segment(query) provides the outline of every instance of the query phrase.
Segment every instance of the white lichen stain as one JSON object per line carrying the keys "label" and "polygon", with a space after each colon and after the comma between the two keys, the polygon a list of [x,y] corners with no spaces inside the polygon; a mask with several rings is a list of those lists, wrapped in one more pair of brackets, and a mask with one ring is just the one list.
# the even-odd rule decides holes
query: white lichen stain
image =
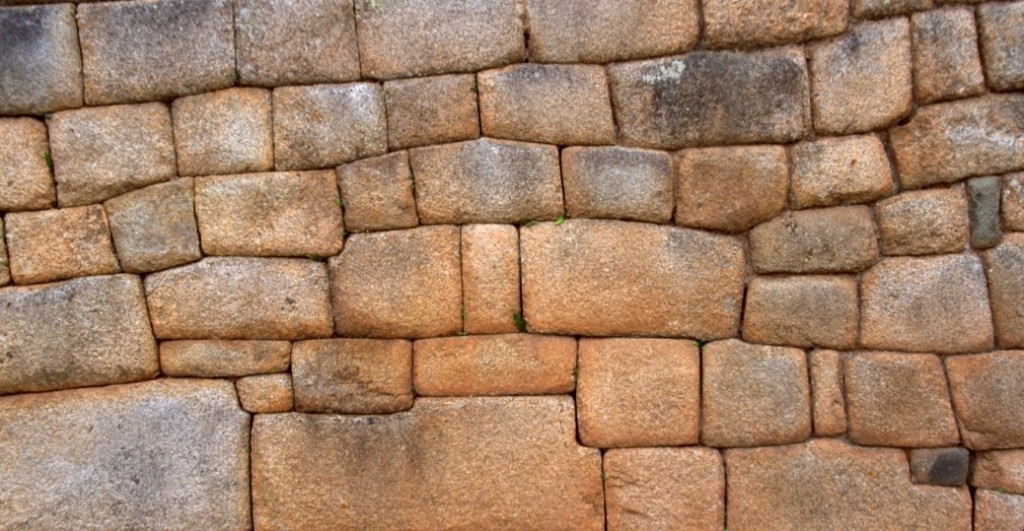
{"label": "white lichen stain", "polygon": [[681,60],[675,60],[666,65],[658,66],[655,72],[651,74],[644,74],[641,79],[648,84],[652,84],[670,82],[678,82],[681,78],[687,65]]}

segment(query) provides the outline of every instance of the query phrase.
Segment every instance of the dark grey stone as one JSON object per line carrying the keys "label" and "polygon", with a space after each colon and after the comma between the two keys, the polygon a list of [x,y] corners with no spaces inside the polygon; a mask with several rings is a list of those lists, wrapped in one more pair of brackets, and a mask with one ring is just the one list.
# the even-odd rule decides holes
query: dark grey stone
{"label": "dark grey stone", "polygon": [[968,206],[970,230],[970,242],[972,247],[980,249],[990,248],[998,244],[1000,237],[999,215],[1001,182],[998,177],[990,176],[971,179],[967,183]]}
{"label": "dark grey stone", "polygon": [[969,451],[964,448],[956,447],[952,448],[924,448],[911,450],[910,455],[912,478],[915,483],[948,486],[958,486],[966,484],[970,460]]}
{"label": "dark grey stone", "polygon": [[82,65],[75,19],[75,7],[71,4],[0,8],[0,115],[40,114],[82,106]]}

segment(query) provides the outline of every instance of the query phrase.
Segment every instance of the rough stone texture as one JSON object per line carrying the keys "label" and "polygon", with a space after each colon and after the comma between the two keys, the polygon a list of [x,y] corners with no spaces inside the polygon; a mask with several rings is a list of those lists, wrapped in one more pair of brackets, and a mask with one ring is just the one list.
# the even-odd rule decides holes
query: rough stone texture
{"label": "rough stone texture", "polygon": [[970,255],[948,255],[932,257],[899,257],[885,259],[865,273],[861,280],[861,347],[881,350],[890,349],[921,352],[958,353],[988,350],[993,346],[993,329],[984,273],[980,260]]}
{"label": "rough stone texture", "polygon": [[648,449],[617,449],[606,452],[604,458],[605,485],[608,529],[614,530],[635,529],[690,529],[722,530],[725,524],[725,479],[721,455],[716,450],[705,448],[652,448]]}
{"label": "rough stone texture", "polygon": [[969,232],[967,199],[962,186],[904,192],[876,203],[875,214],[879,230],[882,253],[886,255],[918,255],[956,253],[963,251],[967,244]]}
{"label": "rough stone texture", "polygon": [[1001,346],[1008,347],[1024,348],[1024,233],[1007,234],[1003,243],[985,254],[990,295],[996,335]]}
{"label": "rough stone texture", "polygon": [[704,23],[705,41],[708,46],[714,48],[741,46],[746,47],[777,45],[833,36],[846,30],[850,4],[844,0],[799,0],[792,2],[779,2],[772,0],[705,0],[702,4]]}
{"label": "rough stone texture", "polygon": [[387,338],[416,338],[452,335],[462,329],[461,308],[462,296],[460,266],[460,242],[459,227],[437,226],[368,234],[357,234],[350,237],[342,253],[330,260],[335,324],[338,335]]}
{"label": "rough stone texture", "polygon": [[293,410],[293,398],[292,379],[290,374],[267,374],[263,375],[248,376],[240,379],[235,382],[236,389],[242,409],[251,413],[279,413]]}
{"label": "rough stone texture", "polygon": [[10,213],[6,215],[5,222],[11,275],[16,284],[33,284],[83,276],[108,274],[120,272],[120,267],[115,255],[107,222],[102,206],[95,205],[68,209]]}
{"label": "rough stone texture", "polygon": [[1024,496],[1008,494],[990,490],[978,489],[974,495],[974,531],[1017,531],[1024,528]]}
{"label": "rough stone texture", "polygon": [[253,431],[253,512],[256,529],[324,529],[337,527],[340,522],[354,529],[379,528],[428,529],[554,529],[571,526],[577,529],[601,530],[604,524],[600,452],[577,446],[574,437],[573,401],[568,397],[505,397],[499,398],[419,399],[410,412],[378,417],[353,417],[292,414],[257,416]]}
{"label": "rough stone texture", "polygon": [[808,107],[808,77],[803,52],[796,47],[747,53],[700,51],[676,57],[609,65],[608,70],[620,143],[632,146],[672,149],[700,145],[768,143],[784,143],[798,140],[806,134],[810,124],[810,111]]}
{"label": "rough stone texture", "polygon": [[1024,494],[1024,450],[1008,450],[1006,451],[990,451],[977,453],[971,467],[970,484],[975,487],[993,489],[1001,489],[1012,494]]}
{"label": "rough stone texture", "polygon": [[995,3],[979,6],[977,13],[982,53],[989,84],[996,91],[1024,90],[1024,24],[1024,2],[1019,2]]}
{"label": "rough stone texture", "polygon": [[786,150],[780,146],[742,146],[693,149],[680,152],[677,159],[678,171],[675,218],[677,224],[693,227],[730,232],[743,232],[758,224],[775,217],[785,209],[788,192],[788,174]]}
{"label": "rough stone texture", "polygon": [[518,331],[513,313],[521,314],[519,240],[517,229],[509,225],[466,225],[461,228],[462,278],[463,300],[463,331],[470,334],[498,334]]}
{"label": "rough stone texture", "polygon": [[294,382],[295,410],[302,412],[359,414],[381,414],[407,410],[413,406],[412,365],[412,343],[404,340],[350,339],[323,339],[295,343],[292,353],[292,374]]}
{"label": "rough stone texture", "polygon": [[737,239],[688,229],[609,220],[569,220],[560,225],[546,223],[520,229],[524,313],[528,329],[535,332],[574,335],[607,336],[635,335],[685,337],[708,339],[735,336],[738,330],[746,265],[743,246]]}
{"label": "rough stone texture", "polygon": [[862,206],[852,206],[788,212],[770,222],[757,226],[749,232],[750,249],[754,270],[760,273],[789,272],[798,273],[850,272],[862,270],[875,262],[879,252],[874,223],[869,208]]}
{"label": "rough stone texture", "polygon": [[932,0],[852,0],[852,11],[854,16],[858,18],[879,18],[902,14],[907,14],[916,11],[922,11],[932,7]]}
{"label": "rough stone texture", "polygon": [[356,17],[358,26],[359,58],[363,77],[389,79],[452,72],[471,72],[524,60],[525,52],[525,39],[516,4],[509,0],[406,0],[402,2],[382,2],[378,0],[355,0]]}
{"label": "rough stone texture", "polygon": [[822,347],[848,350],[854,348],[857,340],[858,311],[858,287],[855,278],[844,276],[805,276],[771,277],[757,276],[750,281],[747,292],[743,323],[743,338],[748,342],[806,347]]}
{"label": "rough stone texture", "polygon": [[949,486],[958,486],[966,484],[969,470],[970,454],[965,448],[931,448],[910,450],[910,460],[912,481],[916,483]]}
{"label": "rough stone texture", "polygon": [[166,99],[228,87],[235,82],[235,54],[232,6],[231,0],[138,0],[123,2],[80,5],[77,15],[83,57],[85,101],[91,105]]}
{"label": "rough stone texture", "polygon": [[240,173],[271,170],[274,162],[271,114],[271,92],[265,89],[237,87],[216,92],[176,99],[172,105],[172,114],[179,175],[203,175]]}
{"label": "rough stone texture", "polygon": [[5,240],[2,236],[4,229],[3,219],[0,217],[0,286],[3,286],[11,282],[10,268],[10,264],[6,246]]}
{"label": "rough stone texture", "polygon": [[56,197],[54,185],[47,162],[49,151],[46,127],[41,121],[28,118],[0,118],[0,211],[32,210],[49,208],[55,201]]}
{"label": "rough stone texture", "polygon": [[359,63],[353,7],[351,0],[235,0],[235,16],[234,25],[240,83],[246,85],[270,86],[351,81],[359,78]]}
{"label": "rough stone texture", "polygon": [[960,442],[941,363],[937,356],[929,354],[907,354],[880,352],[869,352],[855,355],[845,361],[844,374],[849,418],[850,438],[853,442],[867,446],[927,447],[955,445]]}
{"label": "rough stone texture", "polygon": [[1024,232],[1024,173],[1017,173],[1004,176],[1002,185],[1001,210],[1002,224],[1006,230]]}
{"label": "rough stone texture", "polygon": [[609,147],[570,147],[562,150],[562,175],[567,213],[574,217],[623,219],[656,223],[666,223],[671,219],[673,206],[673,169],[671,157],[662,152],[613,146]]}
{"label": "rough stone texture", "polygon": [[471,74],[461,75],[446,75],[389,81],[383,84],[387,108],[389,146],[392,150],[475,139],[480,136],[479,114],[478,110],[476,77]]}
{"label": "rough stone texture", "polygon": [[841,353],[831,350],[814,350],[809,354],[814,434],[818,436],[835,436],[845,434],[847,426],[845,399],[843,393],[843,378]]}
{"label": "rough stone texture", "polygon": [[41,391],[136,381],[155,377],[158,372],[157,348],[148,323],[141,285],[137,277],[126,275],[117,275],[76,279],[60,283],[28,287],[11,287],[0,289],[0,352],[4,352],[3,369],[0,373],[0,394]]}
{"label": "rough stone texture", "polygon": [[423,396],[467,396],[556,394],[572,392],[575,388],[576,356],[576,342],[575,338],[519,334],[438,338],[419,340],[414,343],[414,360],[413,381],[416,393]]}
{"label": "rough stone texture", "polygon": [[[806,356],[802,350],[792,348],[752,345],[733,339],[708,343],[703,349],[702,386],[702,444],[717,447],[775,445],[801,441],[811,436],[811,409]],[[752,530],[763,526],[751,526]]]}
{"label": "rough stone texture", "polygon": [[696,0],[665,2],[655,0],[595,0],[587,2],[567,2],[559,0],[528,0],[526,13],[531,61],[563,63],[604,63],[681,53],[693,49],[699,38],[699,13]]}
{"label": "rough stone texture", "polygon": [[893,128],[889,134],[901,183],[905,189],[920,188],[939,183],[953,182],[969,176],[1004,173],[1024,168],[1024,95],[1001,95],[937,104],[921,108],[907,125]]}
{"label": "rough stone texture", "polygon": [[826,138],[794,145],[789,153],[792,159],[791,191],[793,208],[820,207],[872,202],[893,193],[893,181],[890,163],[882,143],[875,135]]}
{"label": "rough stone texture", "polygon": [[698,440],[701,394],[700,383],[700,350],[689,341],[674,339],[619,338],[607,339],[580,339],[579,368],[576,399],[580,441],[585,445],[599,447],[670,446],[697,444]]}
{"label": "rough stone texture", "polygon": [[343,232],[342,210],[336,202],[338,192],[335,173],[329,170],[304,172],[284,172],[204,177],[195,179],[195,208],[203,251],[211,255],[292,256],[329,256],[337,254],[343,247]]}
{"label": "rough stone texture", "polygon": [[614,144],[616,135],[606,77],[604,67],[596,65],[550,65],[525,63],[481,72],[477,75],[482,132],[489,137],[563,145],[591,145]]}
{"label": "rough stone texture", "polygon": [[286,341],[232,341],[216,340],[210,341],[180,340],[178,341],[165,341],[160,344],[160,363],[162,372],[169,376],[212,378],[234,377],[287,371],[290,365],[291,344]]}
{"label": "rough stone texture", "polygon": [[154,103],[87,108],[56,113],[48,120],[49,134],[59,204],[63,207],[83,205],[100,202],[123,193],[172,178],[176,175],[176,167],[171,117],[166,104]]}
{"label": "rough stone texture", "polygon": [[976,249],[984,249],[992,247],[999,243],[1000,237],[1000,195],[1001,181],[999,177],[988,176],[971,179],[967,182],[966,190],[967,194],[971,246]]}
{"label": "rough stone texture", "polygon": [[852,134],[887,127],[910,113],[913,104],[912,59],[909,25],[905,18],[863,23],[853,26],[849,32],[832,40],[812,45],[809,49],[812,98],[816,132],[830,134]]}
{"label": "rough stone texture", "polygon": [[8,529],[144,528],[149,529],[238,529],[250,526],[249,455],[249,416],[238,409],[233,387],[229,382],[163,380],[151,383],[0,398],[0,424],[5,428],[0,438],[0,519]]}
{"label": "rough stone texture", "polygon": [[196,263],[148,275],[145,280],[146,295],[154,332],[159,339],[301,339],[331,335],[331,307],[328,295],[328,273],[324,264],[305,259],[230,257],[210,257]]}
{"label": "rough stone texture", "polygon": [[467,142],[413,149],[410,154],[415,180],[416,203],[421,221],[426,224],[450,223],[454,224],[477,223],[517,223],[532,220],[552,220],[563,214],[562,194],[558,148],[554,146],[486,139]]}
{"label": "rough stone texture", "polygon": [[105,202],[104,206],[119,261],[126,272],[137,273],[146,273],[168,268],[201,259],[198,229],[195,221],[193,185],[192,178],[183,178],[166,183],[157,184],[116,197]]}
{"label": "rough stone texture", "polygon": [[340,189],[346,230],[354,232],[365,231],[375,231],[416,227],[418,220],[413,191],[413,176],[410,169],[408,153],[403,151],[351,163],[337,168],[337,178]]}
{"label": "rough stone texture", "polygon": [[79,38],[75,18],[75,6],[68,4],[46,6],[6,7],[0,11],[0,114],[40,114],[82,106],[82,64],[79,46]]}
{"label": "rough stone texture", "polygon": [[945,360],[952,393],[953,403],[957,413],[964,445],[973,450],[1024,447],[1024,419],[1020,414],[1019,405],[1024,398],[1024,351],[1001,351],[986,354],[951,357]]}
{"label": "rough stone texture", "polygon": [[799,529],[918,529],[968,531],[971,527],[971,498],[968,489],[911,485],[907,461],[903,451],[897,449],[861,448],[833,439],[818,439],[803,444],[774,448],[737,449],[724,452],[729,488],[727,509],[729,527],[736,529],[780,530]]}
{"label": "rough stone texture", "polygon": [[914,46],[914,74],[916,99],[922,103],[978,95],[985,91],[985,80],[980,61],[974,15],[970,8],[952,8],[914,14],[911,19],[911,28]]}
{"label": "rough stone texture", "polygon": [[352,83],[341,85],[324,85],[280,87],[273,91],[273,129],[276,168],[280,170],[309,169],[335,166],[361,158],[385,154],[387,150],[387,124],[383,90],[378,83]]}

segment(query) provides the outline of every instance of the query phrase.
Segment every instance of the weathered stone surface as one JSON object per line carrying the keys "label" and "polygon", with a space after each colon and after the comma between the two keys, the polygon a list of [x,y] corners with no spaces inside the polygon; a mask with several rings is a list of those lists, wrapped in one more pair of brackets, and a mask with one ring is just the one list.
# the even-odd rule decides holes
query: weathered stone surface
{"label": "weathered stone surface", "polygon": [[877,260],[879,252],[874,222],[869,208],[862,206],[851,206],[788,212],[769,222],[753,228],[749,234],[753,268],[760,273],[786,272],[803,273],[846,272],[859,271],[871,265]]}
{"label": "weathered stone surface", "polygon": [[54,185],[47,162],[49,151],[46,126],[41,122],[30,118],[0,118],[0,211],[32,210],[49,208],[54,202],[56,198]]}
{"label": "weathered stone surface", "polygon": [[729,528],[738,529],[780,530],[789,529],[916,529],[968,531],[971,527],[971,499],[968,489],[912,485],[903,450],[856,447],[835,439],[818,439],[803,444],[774,448],[734,449],[725,452],[726,473],[729,483],[727,510]]}
{"label": "weathered stone surface", "polygon": [[550,65],[526,63],[480,72],[477,77],[478,82],[482,131],[487,137],[562,145],[598,145],[615,143],[615,128],[604,67],[596,65]]}
{"label": "weathered stone surface", "polygon": [[971,485],[975,487],[993,489],[999,489],[1016,494],[1024,494],[1024,450],[1006,450],[999,451],[978,452],[972,462],[970,480]]}
{"label": "weathered stone surface", "polygon": [[996,335],[1001,346],[1006,347],[1024,348],[1024,234],[1016,233],[1006,235],[1003,243],[985,254],[990,295]]}
{"label": "weathered stone surface", "polygon": [[562,150],[562,175],[567,213],[574,217],[623,219],[656,223],[666,223],[671,219],[673,206],[673,169],[671,157],[662,152],[613,146],[609,147],[570,147]]}
{"label": "weathered stone surface", "polygon": [[858,18],[879,18],[925,10],[932,7],[932,0],[852,0],[852,11],[854,16]]}
{"label": "weathered stone surface", "polygon": [[304,412],[358,414],[375,414],[392,413],[409,409],[413,404],[412,367],[412,343],[404,340],[352,339],[325,339],[298,342],[293,346],[292,357],[295,407],[297,411]]}
{"label": "weathered stone surface", "polygon": [[1004,448],[1015,448],[1024,446],[1024,419],[1020,414],[1019,405],[1024,398],[1024,351],[1002,351],[986,354],[950,357],[945,360],[954,405],[957,412],[964,445],[973,450],[982,450]]}
{"label": "weathered stone surface", "polygon": [[704,23],[705,41],[709,47],[716,48],[740,46],[768,46],[829,37],[843,32],[846,28],[849,15],[849,2],[841,0],[800,0],[793,2],[778,2],[771,0],[705,0],[702,4]]}
{"label": "weathered stone surface", "polygon": [[500,398],[420,399],[410,412],[378,417],[353,417],[293,414],[256,416],[253,434],[253,512],[256,529],[318,529],[338,527],[339,521],[352,528],[455,529],[555,529],[570,525],[577,529],[602,529],[604,524],[600,452],[575,445],[573,407],[570,397],[504,397]]}
{"label": "weathered stone surface", "polygon": [[497,334],[517,331],[517,324],[513,317],[514,313],[523,314],[520,305],[520,279],[519,236],[515,227],[508,225],[465,225],[461,229],[462,276],[463,298],[463,331],[470,334]]}
{"label": "weathered stone surface", "polygon": [[480,130],[476,78],[473,74],[460,75],[446,75],[389,81],[384,84],[387,112],[389,145],[392,150],[475,139],[480,136]]}
{"label": "weathered stone surface", "polygon": [[964,448],[955,447],[953,448],[918,448],[910,451],[911,476],[914,483],[948,486],[958,486],[966,484],[969,469],[970,453]]}
{"label": "weathered stone surface", "polygon": [[107,222],[102,206],[93,206],[33,212],[19,212],[7,214],[5,220],[11,276],[17,284],[31,284],[84,276],[109,274],[121,271],[115,255]]}
{"label": "weathered stone surface", "polygon": [[460,269],[460,228],[451,226],[436,226],[350,236],[342,253],[330,260],[335,324],[338,335],[387,338],[417,338],[453,335],[462,328],[461,309],[462,295]]}
{"label": "weathered stone surface", "polygon": [[230,257],[210,257],[196,263],[148,275],[145,280],[145,290],[154,332],[159,339],[300,339],[331,336],[331,307],[328,295],[328,273],[324,264],[306,259]]}
{"label": "weathered stone surface", "polygon": [[974,495],[974,531],[1016,531],[1024,527],[1024,496],[1002,493],[990,490],[978,489]]}
{"label": "weathered stone surface", "polygon": [[335,166],[361,158],[385,154],[387,150],[387,125],[383,90],[378,83],[352,83],[341,85],[323,85],[280,87],[273,91],[273,130],[276,168],[280,170],[309,169]]}
{"label": "weathered stone surface", "polygon": [[353,7],[351,0],[235,0],[235,15],[234,26],[237,51],[238,72],[241,84],[246,85],[270,86],[351,81],[359,78],[359,63]]}
{"label": "weathered stone surface", "polygon": [[563,214],[562,194],[558,148],[554,146],[486,139],[467,142],[414,149],[410,151],[411,163],[415,178],[416,203],[421,221],[427,224],[450,223],[454,224],[477,223],[517,223],[532,220],[552,220]]}
{"label": "weathered stone surface", "polygon": [[232,6],[231,0],[137,0],[125,2],[86,4],[78,8],[77,19],[82,47],[85,100],[91,105],[166,99],[228,87],[235,82],[235,54]]}
{"label": "weathered stone surface", "polygon": [[858,312],[858,289],[856,279],[846,276],[802,276],[772,277],[758,276],[750,281],[747,292],[743,323],[743,338],[748,342],[806,347],[822,347],[848,350],[854,348],[857,340]]}
{"label": "weathered stone surface", "polygon": [[992,88],[999,91],[1020,90],[1024,89],[1024,34],[1021,30],[1024,25],[1024,2],[995,3],[979,6],[977,13],[982,53],[989,84]]}
{"label": "weathered stone surface", "polygon": [[785,209],[788,192],[788,174],[786,150],[780,146],[742,146],[693,149],[680,152],[677,159],[678,171],[675,217],[676,224],[694,227],[731,232],[743,232],[758,224],[775,217]]}
{"label": "weathered stone surface", "polygon": [[302,172],[284,172],[202,177],[195,180],[195,208],[203,251],[211,255],[290,256],[329,256],[337,254],[343,247],[343,232],[342,210],[336,202],[338,192],[335,173],[329,170]]}
{"label": "weathered stone surface", "polygon": [[806,134],[810,124],[810,111],[808,107],[808,76],[803,52],[796,47],[747,53],[699,51],[685,55],[660,59],[609,65],[608,70],[616,119],[622,144],[633,146],[672,149],[699,145],[769,143],[785,143],[800,139]]}
{"label": "weathered stone surface", "polygon": [[191,178],[183,178],[166,183],[157,184],[116,197],[105,202],[104,206],[119,261],[126,272],[145,273],[165,269],[201,259],[198,229],[196,223],[194,209],[193,183]]}
{"label": "weathered stone surface", "polygon": [[408,0],[401,2],[383,2],[372,0],[354,0],[358,27],[359,58],[363,76],[376,79],[389,79],[452,72],[470,72],[520,61],[525,57],[524,31],[514,2],[506,0]]}
{"label": "weathered stone surface", "polygon": [[1000,213],[999,215],[1001,181],[999,177],[988,176],[971,179],[967,182],[966,190],[967,194],[971,246],[976,249],[984,249],[992,247],[999,243],[1000,237]]}
{"label": "weathered stone surface", "polygon": [[50,142],[59,203],[62,207],[83,205],[99,202],[129,191],[172,178],[176,173],[176,167],[171,118],[167,106],[162,103],[88,108],[57,113],[48,120]]}
{"label": "weathered stone surface", "polygon": [[179,175],[207,175],[266,171],[272,169],[274,161],[271,115],[271,92],[265,89],[237,87],[216,92],[176,99],[172,105],[172,114]]}
{"label": "weathered stone surface", "polygon": [[580,339],[579,368],[576,399],[580,441],[585,445],[599,447],[670,446],[697,444],[700,419],[700,352],[690,341],[674,339],[621,338],[604,339]]}
{"label": "weathered stone surface", "polygon": [[145,303],[137,276],[117,275],[76,279],[59,283],[28,287],[11,287],[0,289],[0,352],[4,353],[3,370],[0,374],[0,394],[41,391],[136,381],[155,377],[158,372],[157,348],[147,321]]}
{"label": "weathered stone surface", "polygon": [[[3,286],[11,282],[10,267],[9,259],[4,238],[0,236],[0,286]],[[0,235],[2,235],[4,231],[3,219],[0,217]]]}
{"label": "weathered stone surface", "polygon": [[883,21],[860,23],[843,36],[812,45],[809,50],[812,98],[816,132],[832,134],[852,134],[889,126],[910,113],[913,104],[912,59],[909,25],[906,19],[900,18]]}
{"label": "weathered stone surface", "polygon": [[921,108],[909,123],[891,130],[890,138],[901,183],[905,189],[920,188],[939,183],[952,182],[971,176],[1003,173],[1024,168],[1024,95],[1005,95],[942,103]]}
{"label": "weathered stone surface", "polygon": [[176,341],[165,341],[160,344],[160,363],[162,372],[169,376],[177,376],[211,378],[234,377],[287,371],[290,365],[291,344],[286,341],[269,341],[180,340]]}
{"label": "weathered stone surface", "polygon": [[430,396],[535,395],[569,393],[575,389],[576,355],[576,342],[575,338],[519,334],[436,338],[416,341],[414,345],[414,387],[418,395]]}
{"label": "weathered stone surface", "polygon": [[843,379],[841,354],[832,350],[815,350],[809,353],[814,434],[818,436],[835,436],[844,434],[847,427],[845,398],[843,394],[842,383]]}
{"label": "weathered stone surface", "polygon": [[985,80],[980,61],[974,15],[970,8],[952,8],[914,14],[911,18],[911,28],[914,46],[914,74],[916,99],[921,103],[978,95],[985,91]]}
{"label": "weathered stone surface", "polygon": [[267,374],[243,377],[235,382],[236,389],[242,409],[251,413],[279,413],[293,410],[293,395],[291,374]]}
{"label": "weathered stone surface", "polygon": [[69,4],[49,6],[7,7],[0,11],[0,93],[0,114],[40,114],[82,106],[82,65],[74,6]]}
{"label": "weathered stone surface", "polygon": [[801,349],[754,345],[733,339],[708,343],[703,349],[702,384],[703,416],[701,443],[708,446],[723,447],[774,445],[801,441],[811,436],[811,409],[806,356]]}
{"label": "weathered stone surface", "polygon": [[542,333],[599,336],[645,335],[709,339],[734,336],[738,331],[745,271],[745,255],[742,243],[734,238],[687,229],[611,220],[570,220],[560,225],[546,223],[520,229],[524,313],[529,330]]}
{"label": "weathered stone surface", "polygon": [[969,232],[967,198],[961,185],[949,188],[938,188],[904,192],[876,203],[875,214],[878,225],[882,252],[886,255],[917,255],[955,253],[963,251],[967,244]]}
{"label": "weathered stone surface", "polygon": [[695,529],[722,530],[725,524],[725,479],[721,456],[716,450],[705,448],[641,448],[635,449],[614,449],[605,453],[604,464],[608,529]]}
{"label": "weathered stone surface", "polygon": [[404,151],[351,163],[337,168],[337,178],[340,189],[346,230],[354,232],[363,231],[374,231],[415,227],[419,223],[413,193],[413,178],[409,164],[408,153]]}
{"label": "weathered stone surface", "polygon": [[893,181],[890,163],[882,143],[875,135],[863,135],[820,139],[815,141],[797,144],[790,151],[792,162],[791,187],[793,207],[798,208],[821,207],[870,202],[889,195],[893,192]]}
{"label": "weathered stone surface", "polygon": [[4,427],[0,440],[0,520],[10,529],[131,528],[239,529],[250,526],[249,451],[249,416],[238,409],[231,382],[165,380],[141,384],[0,398],[0,422]]}
{"label": "weathered stone surface", "polygon": [[890,349],[921,352],[958,353],[988,350],[993,346],[993,329],[984,273],[980,260],[971,255],[948,255],[924,258],[901,257],[885,259],[866,272],[861,278],[861,346],[881,350]]}
{"label": "weathered stone surface", "polygon": [[1002,223],[1006,230],[1024,232],[1024,173],[1017,173],[1004,176],[1002,185],[1001,208]]}

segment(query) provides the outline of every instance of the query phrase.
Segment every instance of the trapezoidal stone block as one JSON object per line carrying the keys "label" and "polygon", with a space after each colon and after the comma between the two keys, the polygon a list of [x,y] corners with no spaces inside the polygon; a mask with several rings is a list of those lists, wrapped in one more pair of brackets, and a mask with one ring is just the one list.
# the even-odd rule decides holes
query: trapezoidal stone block
{"label": "trapezoidal stone block", "polygon": [[121,269],[115,254],[108,223],[101,205],[92,205],[65,209],[10,213],[5,216],[5,228],[12,278],[16,284],[33,284],[86,276],[119,273]]}
{"label": "trapezoidal stone block", "polygon": [[875,263],[879,255],[875,224],[869,208],[865,206],[849,206],[797,211],[788,211],[776,218],[752,229],[749,234],[752,262],[754,270],[759,273],[835,273],[860,271]]}
{"label": "trapezoidal stone block", "polygon": [[475,74],[453,74],[387,81],[383,84],[387,109],[389,147],[393,150],[476,139],[480,136],[479,114],[477,96],[479,91]]}
{"label": "trapezoidal stone block", "polygon": [[519,329],[513,315],[521,314],[519,234],[515,227],[510,225],[494,225],[474,224],[461,227],[462,280],[463,294],[463,331],[469,334],[494,334],[515,332]]}
{"label": "trapezoidal stone block", "polygon": [[966,447],[972,450],[1004,449],[1024,447],[1024,419],[1020,414],[1019,405],[1024,398],[1024,350],[1009,350],[975,355],[949,357],[945,359],[954,407],[957,411],[961,434]]}
{"label": "trapezoidal stone block", "polygon": [[603,147],[570,147],[562,149],[562,176],[567,214],[573,217],[618,219],[656,223],[665,223],[671,220],[673,208],[673,164],[671,156],[667,153],[651,150],[607,146]]}
{"label": "trapezoidal stone block", "polygon": [[171,106],[178,168],[179,175],[204,175],[243,173],[272,170],[274,161],[271,112],[271,91],[264,89],[245,87],[237,87],[220,91],[175,99]]}
{"label": "trapezoidal stone block", "polygon": [[183,178],[133,191],[106,201],[104,206],[119,261],[126,272],[137,273],[146,273],[169,268],[198,260],[202,257],[194,206],[194,187],[192,178]]}
{"label": "trapezoidal stone block", "polygon": [[166,376],[212,378],[228,378],[288,371],[291,361],[291,344],[286,341],[252,341],[240,340],[236,341],[216,340],[178,340],[160,342],[160,358],[161,370]]}
{"label": "trapezoidal stone block", "polygon": [[82,60],[79,45],[79,33],[76,25],[74,4],[41,6],[5,7],[0,11],[0,115],[41,114],[83,106]]}
{"label": "trapezoidal stone block", "polygon": [[858,327],[858,286],[855,278],[847,276],[830,276],[804,275],[780,277],[772,276],[756,276],[748,283],[743,322],[743,339],[755,343],[808,347],[819,347],[850,350],[856,346]]}
{"label": "trapezoidal stone block", "polygon": [[415,227],[418,223],[413,187],[414,183],[407,152],[404,151],[354,162],[336,168],[337,179],[341,194],[345,229],[352,232],[390,230]]}
{"label": "trapezoidal stone block", "polygon": [[771,0],[705,0],[702,4],[706,45],[712,48],[753,47],[770,46],[829,37],[846,31],[849,15],[849,3],[844,0],[799,0],[792,2],[779,2]]}
{"label": "trapezoidal stone block", "polygon": [[979,95],[985,91],[985,80],[980,60],[974,14],[970,8],[961,7],[917,13],[911,17],[911,28],[914,47],[914,75],[916,99],[922,103]]}
{"label": "trapezoidal stone block", "polygon": [[55,188],[49,165],[51,161],[46,126],[40,121],[30,118],[0,118],[0,211],[12,211],[45,209],[52,206],[56,198]]}
{"label": "trapezoidal stone block", "polygon": [[876,203],[874,209],[879,231],[882,253],[886,255],[921,255],[955,253],[963,251],[967,245],[969,232],[968,221],[968,200],[961,185],[948,188],[932,188],[925,190],[906,191]]}
{"label": "trapezoidal stone block", "polygon": [[412,342],[405,340],[358,339],[323,339],[296,342],[292,350],[292,373],[296,411],[305,412],[355,414],[386,414],[410,409],[413,404],[413,379]]}
{"label": "trapezoidal stone block", "polygon": [[823,207],[872,202],[893,193],[893,178],[889,160],[884,146],[877,136],[870,135],[825,138],[793,145],[790,151],[792,166],[790,187],[793,208],[800,209],[814,207]]}
{"label": "trapezoidal stone block", "polygon": [[985,262],[996,335],[1000,346],[1006,348],[1024,348],[1024,233],[1006,234],[1001,244],[985,253]]}
{"label": "trapezoidal stone block", "polygon": [[290,411],[294,408],[292,377],[290,373],[281,374],[267,374],[248,376],[236,380],[235,384],[239,401],[243,410],[252,413],[280,413]]}
{"label": "trapezoidal stone block", "polygon": [[979,6],[977,13],[981,47],[989,84],[994,89],[1000,91],[1020,90],[1024,88],[1024,35],[1020,28],[1024,25],[1024,2],[1017,1]]}

